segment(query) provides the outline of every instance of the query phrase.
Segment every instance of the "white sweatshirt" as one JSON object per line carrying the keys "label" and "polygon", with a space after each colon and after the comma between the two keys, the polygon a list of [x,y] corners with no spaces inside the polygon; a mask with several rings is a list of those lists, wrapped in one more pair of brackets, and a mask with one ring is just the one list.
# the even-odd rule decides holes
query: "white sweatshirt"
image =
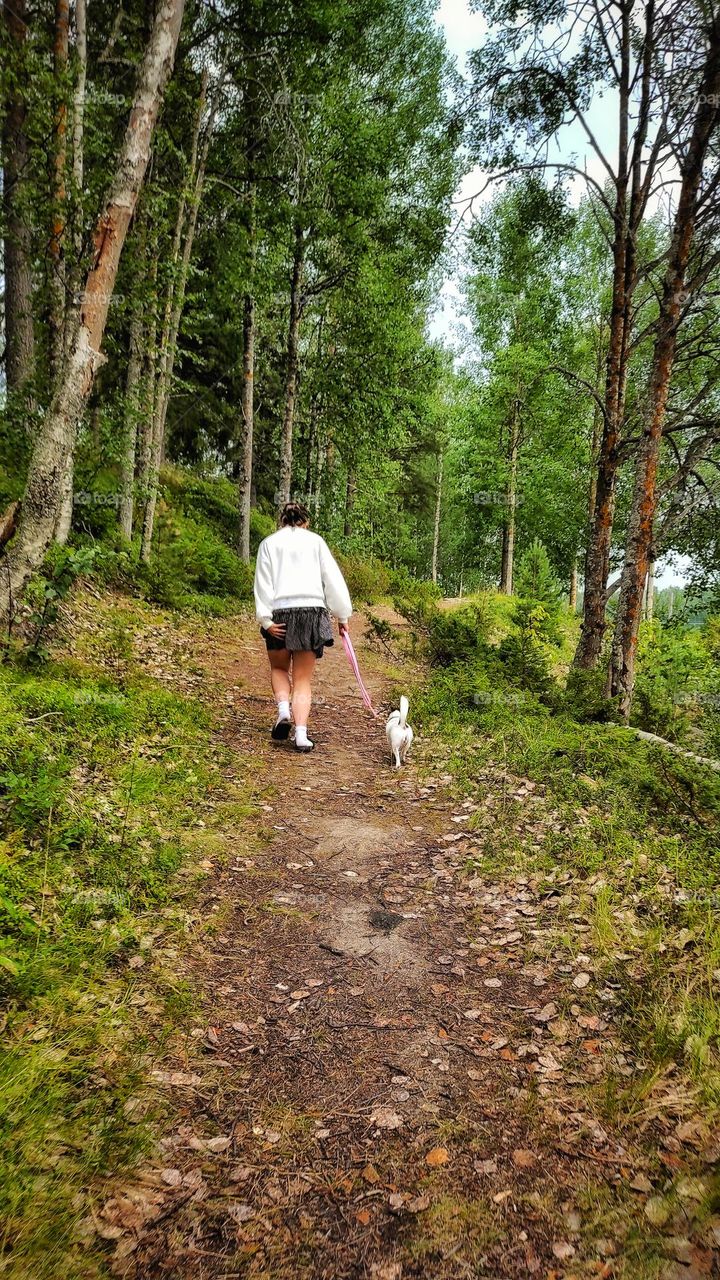
{"label": "white sweatshirt", "polygon": [[273,610],[307,607],[326,607],[342,622],[347,622],[352,613],[352,606],[348,590],[341,571],[323,538],[310,530],[299,527],[285,526],[262,541],[258,549],[254,585],[257,618],[265,628],[271,624]]}

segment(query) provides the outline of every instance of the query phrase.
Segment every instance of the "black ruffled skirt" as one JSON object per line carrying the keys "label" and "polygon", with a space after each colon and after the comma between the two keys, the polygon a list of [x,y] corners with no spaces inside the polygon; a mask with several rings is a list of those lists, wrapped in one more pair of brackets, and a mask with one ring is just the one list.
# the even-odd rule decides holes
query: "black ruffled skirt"
{"label": "black ruffled skirt", "polygon": [[260,628],[268,650],[313,651],[318,659],[322,657],[324,647],[334,645],[331,620],[327,609],[320,607],[300,607],[273,610],[273,622],[286,625],[285,638],[275,638],[264,627]]}

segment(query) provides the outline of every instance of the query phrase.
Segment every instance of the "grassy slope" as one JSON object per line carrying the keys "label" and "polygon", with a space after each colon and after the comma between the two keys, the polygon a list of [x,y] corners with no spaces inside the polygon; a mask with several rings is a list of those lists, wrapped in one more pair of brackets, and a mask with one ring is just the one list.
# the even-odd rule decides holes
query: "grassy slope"
{"label": "grassy slope", "polygon": [[[152,1132],[133,1095],[167,1036],[191,1013],[193,996],[173,975],[173,957],[193,927],[192,890],[202,872],[202,844],[210,837],[212,792],[223,759],[211,742],[208,716],[192,693],[195,676],[171,650],[181,639],[169,617],[138,602],[87,598],[77,603],[87,616],[79,636],[74,627],[74,652],[36,672],[8,665],[0,672],[0,798],[3,840],[0,844],[1,982],[4,1033],[0,1072],[3,1141],[0,1156],[0,1219],[3,1223],[2,1273],[36,1280],[61,1274],[71,1280],[106,1274],[95,1246],[80,1240],[79,1219],[88,1206],[80,1194],[97,1175],[130,1167],[150,1141]],[[168,672],[181,690],[168,688]],[[141,653],[132,638],[143,634]]]}
{"label": "grassy slope", "polygon": [[[413,716],[421,733],[442,741],[445,760],[462,794],[479,803],[469,826],[483,838],[468,870],[489,877],[542,873],[551,892],[561,885],[565,899],[566,928],[547,940],[548,951],[559,946],[589,953],[596,975],[606,981],[623,1013],[625,1031],[646,1066],[641,1078],[604,1080],[606,1107],[619,1116],[638,1113],[663,1072],[673,1077],[667,1093],[680,1087],[714,1112],[720,1104],[720,923],[720,779],[711,772],[636,740],[629,731],[612,724],[579,722],[554,691],[549,699],[538,697],[481,657],[455,667],[435,670],[414,701]],[[566,669],[573,649],[575,621],[564,620],[558,644],[547,655],[555,675]],[[507,602],[488,595],[482,605],[492,613],[491,642],[507,632]],[[505,779],[498,795],[497,774]]]}

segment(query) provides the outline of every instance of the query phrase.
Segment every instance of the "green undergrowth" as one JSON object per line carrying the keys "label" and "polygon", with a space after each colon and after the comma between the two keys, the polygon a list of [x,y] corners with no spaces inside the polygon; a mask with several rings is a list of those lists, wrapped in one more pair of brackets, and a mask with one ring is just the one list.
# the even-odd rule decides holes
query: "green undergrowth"
{"label": "green undergrowth", "polygon": [[556,931],[546,936],[547,951],[590,952],[597,985],[607,982],[640,1066],[637,1079],[618,1082],[618,1109],[627,1115],[640,1109],[638,1097],[653,1086],[659,1071],[679,1072],[706,1107],[720,1108],[720,775],[636,738],[632,731],[611,722],[581,718],[592,698],[554,677],[545,638],[533,644],[523,658],[521,639],[491,641],[492,617],[483,621],[484,602],[476,613],[465,607],[450,625],[444,615],[431,622],[439,639],[471,636],[464,648],[455,647],[454,662],[434,660],[429,676],[411,698],[413,727],[429,745],[429,770],[449,772],[457,794],[476,804],[467,828],[478,838],[467,872],[492,879],[532,876],[564,896]]}
{"label": "green undergrowth", "polygon": [[[209,715],[196,700],[172,691],[146,673],[146,664],[132,655],[132,626],[109,621],[98,608],[90,637],[74,637],[75,656],[29,668],[16,659],[0,669],[0,1014],[3,1035],[0,1062],[0,1271],[16,1278],[103,1276],[103,1261],[75,1240],[78,1219],[88,1211],[85,1193],[94,1179],[132,1167],[146,1148],[151,1128],[138,1117],[133,1098],[164,1040],[189,1017],[195,995],[177,973],[177,961],[192,914],[192,893],[202,873],[203,838],[212,825],[213,792],[221,787],[219,750],[212,745]],[[148,609],[129,601],[125,613]],[[136,628],[148,622],[145,615],[134,617]]]}

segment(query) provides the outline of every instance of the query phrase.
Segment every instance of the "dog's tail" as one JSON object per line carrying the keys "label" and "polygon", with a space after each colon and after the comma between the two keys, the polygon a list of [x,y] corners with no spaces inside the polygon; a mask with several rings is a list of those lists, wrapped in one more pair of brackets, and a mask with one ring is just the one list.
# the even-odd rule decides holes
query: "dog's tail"
{"label": "dog's tail", "polygon": [[399,723],[402,728],[406,727],[407,716],[409,711],[409,705],[407,697],[403,695],[400,700],[400,719]]}

